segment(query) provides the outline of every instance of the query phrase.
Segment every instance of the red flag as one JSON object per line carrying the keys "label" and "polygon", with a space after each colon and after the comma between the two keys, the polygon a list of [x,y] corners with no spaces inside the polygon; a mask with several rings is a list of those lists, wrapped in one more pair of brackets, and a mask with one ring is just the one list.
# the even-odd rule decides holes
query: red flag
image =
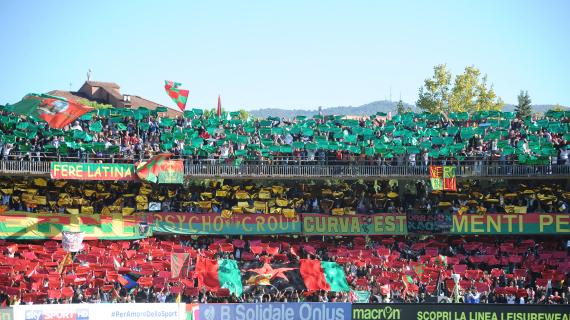
{"label": "red flag", "polygon": [[380,287],[381,293],[382,295],[386,296],[390,294],[390,284],[385,284],[387,285],[384,285]]}
{"label": "red flag", "polygon": [[218,264],[216,260],[212,260],[203,258],[199,256],[197,259],[195,270],[198,280],[198,287],[201,288],[205,287],[208,290],[213,290],[220,289],[221,287],[218,276]]}
{"label": "red flag", "polygon": [[9,253],[12,254],[16,254],[14,253],[18,250],[18,246],[17,244],[14,244],[10,245],[6,247]]}
{"label": "red flag", "polygon": [[321,261],[318,260],[302,259],[300,261],[300,272],[303,279],[308,290],[323,290],[330,291],[330,286],[326,279],[321,265]]}
{"label": "red flag", "polygon": [[220,117],[222,112],[221,109],[221,99],[220,95],[218,95],[218,99],[217,112],[217,116]]}

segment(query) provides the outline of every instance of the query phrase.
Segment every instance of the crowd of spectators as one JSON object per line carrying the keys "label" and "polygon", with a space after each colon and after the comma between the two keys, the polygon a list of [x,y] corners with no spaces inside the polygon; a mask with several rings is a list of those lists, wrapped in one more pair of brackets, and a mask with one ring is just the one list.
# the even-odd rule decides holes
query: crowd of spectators
{"label": "crowd of spectators", "polygon": [[[243,302],[306,301],[351,302],[357,299],[373,302],[441,302],[535,304],[569,304],[568,272],[570,264],[566,243],[560,239],[548,238],[543,239],[468,237],[444,238],[433,237],[423,238],[384,237],[316,238],[275,237],[234,239],[210,237],[174,237],[167,238],[148,238],[143,240],[111,242],[99,241],[85,241],[84,250],[74,255],[69,264],[63,263],[66,255],[59,243],[52,241],[41,243],[13,243],[2,241],[0,260],[0,303],[7,305],[22,303],[175,302]],[[292,276],[273,278],[270,285],[248,283],[246,275],[252,267],[267,264],[297,269],[302,258],[334,261],[343,267],[350,288],[349,292],[310,291],[297,287]],[[227,289],[209,290],[199,287],[193,265],[197,257],[235,259],[241,271],[244,288],[242,295],[230,294]],[[192,260],[189,271],[179,278],[170,278],[170,252],[188,252]],[[137,282],[120,280],[123,274]],[[402,278],[411,279],[412,283],[404,283]],[[459,275],[457,283],[453,280],[453,274]]]}
{"label": "crowd of spectators", "polygon": [[355,214],[424,212],[431,213],[568,213],[570,193],[566,186],[549,181],[537,180],[524,185],[517,181],[494,183],[476,180],[459,180],[457,192],[432,191],[428,181],[395,181],[387,180],[365,181],[325,181],[303,182],[291,181],[269,182],[242,180],[203,180],[176,186],[143,184],[139,182],[96,182],[82,181],[11,178],[0,178],[1,211],[22,211],[44,213],[72,213],[97,214],[122,213],[126,215],[138,212],[172,212],[232,214],[237,213],[259,213],[293,215],[299,213],[318,213],[338,215]]}
{"label": "crowd of spectators", "polygon": [[202,110],[189,110],[177,118],[167,118],[153,110],[141,109],[101,109],[83,116],[63,130],[50,129],[46,123],[15,115],[3,109],[0,113],[0,151],[3,159],[53,160],[82,161],[131,162],[148,158],[160,152],[169,152],[180,158],[196,161],[207,159],[215,159],[225,163],[239,164],[243,161],[257,161],[286,164],[303,162],[317,164],[336,164],[365,163],[373,165],[399,165],[426,166],[433,163],[454,163],[465,160],[503,164],[517,163],[530,164],[568,164],[570,133],[568,129],[569,112],[551,111],[542,116],[535,115],[524,119],[516,118],[514,113],[497,111],[451,114],[447,117],[425,113],[409,113],[393,116],[380,113],[365,117],[326,116],[316,115],[311,118],[301,117],[286,119],[272,117],[256,119],[245,118],[238,112],[225,113],[220,117],[204,114]]}

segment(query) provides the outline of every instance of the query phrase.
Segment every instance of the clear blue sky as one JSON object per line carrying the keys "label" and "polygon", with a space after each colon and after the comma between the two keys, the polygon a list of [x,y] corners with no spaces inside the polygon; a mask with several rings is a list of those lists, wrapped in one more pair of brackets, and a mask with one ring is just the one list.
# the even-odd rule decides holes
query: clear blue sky
{"label": "clear blue sky", "polygon": [[258,1],[93,1],[87,6],[85,1],[15,1],[1,0],[0,8],[0,104],[17,102],[27,92],[46,92],[53,89],[78,89],[85,79],[88,68],[93,69],[93,80],[117,82],[122,88],[122,92],[139,95],[173,107],[163,88],[163,81],[169,79],[181,82],[190,90],[189,107],[215,107],[218,93],[228,109],[268,107],[314,108],[318,106],[359,105],[389,97],[390,87],[393,100],[416,101],[418,89],[437,63],[446,63],[455,74],[468,65],[475,65],[488,75],[497,92],[506,102],[513,103],[520,89],[527,89],[534,103],[570,104],[570,1]]}

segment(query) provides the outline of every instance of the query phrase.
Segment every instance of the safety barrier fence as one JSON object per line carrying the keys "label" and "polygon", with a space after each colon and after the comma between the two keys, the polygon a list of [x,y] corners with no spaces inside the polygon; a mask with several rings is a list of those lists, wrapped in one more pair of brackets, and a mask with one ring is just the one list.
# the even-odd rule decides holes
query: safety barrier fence
{"label": "safety barrier fence", "polygon": [[[341,179],[362,178],[427,178],[429,174],[427,166],[414,166],[404,165],[398,166],[376,165],[326,165],[310,164],[294,165],[272,164],[268,162],[251,163],[238,165],[209,161],[184,161],[184,173],[187,178],[237,178],[241,177],[258,178],[337,178]],[[460,178],[513,178],[570,177],[570,165],[516,165],[482,164],[472,163],[457,166],[456,175]],[[9,175],[22,175],[45,176],[50,174],[50,162],[42,161],[23,161],[5,160],[0,162],[0,174]]]}
{"label": "safety barrier fence", "polygon": [[34,305],[18,305],[2,313],[2,319],[31,320],[65,319],[84,320],[111,320],[115,319],[132,320],[149,320],[153,319],[176,320],[305,320],[403,320],[411,319],[424,320],[570,320],[570,305],[494,304],[438,304],[432,303],[410,304],[390,304],[312,303],[281,303],[272,303],[207,304],[175,303],[146,303],[128,304],[124,303],[88,304],[56,304]]}

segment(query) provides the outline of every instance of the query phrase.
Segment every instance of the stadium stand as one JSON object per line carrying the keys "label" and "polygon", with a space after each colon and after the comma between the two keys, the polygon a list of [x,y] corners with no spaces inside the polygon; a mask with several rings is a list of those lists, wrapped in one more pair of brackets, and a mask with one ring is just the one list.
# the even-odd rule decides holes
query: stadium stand
{"label": "stadium stand", "polygon": [[147,159],[158,152],[169,152],[180,157],[195,160],[211,159],[238,164],[244,161],[271,161],[275,163],[294,164],[295,160],[318,164],[343,164],[368,162],[379,165],[422,165],[469,161],[532,164],[568,164],[569,140],[568,125],[570,113],[565,111],[550,111],[542,117],[516,118],[514,113],[498,111],[450,114],[448,118],[425,113],[419,114],[411,113],[389,117],[384,113],[356,119],[338,116],[297,117],[293,119],[282,119],[270,117],[266,119],[241,119],[239,112],[231,112],[221,116],[205,116],[201,109],[190,110],[176,118],[161,117],[167,110],[127,109],[103,109],[87,114],[64,130],[49,129],[45,123],[21,118],[7,111],[5,106],[0,114],[0,129],[3,159],[54,159],[70,161],[96,161],[109,160],[121,162]]}
{"label": "stadium stand", "polygon": [[[336,262],[342,266],[350,287],[356,291],[369,292],[371,302],[421,302],[440,293],[448,297],[454,286],[451,273],[460,274],[461,293],[466,302],[474,298],[479,303],[568,303],[567,271],[569,267],[565,243],[559,240],[537,240],[508,237],[500,241],[489,237],[457,237],[449,238],[429,237],[425,239],[394,237],[373,237],[367,241],[363,237],[341,238],[310,238],[305,241],[297,238],[251,238],[247,240],[212,237],[189,238],[168,238],[151,238],[135,241],[87,241],[83,252],[77,254],[73,262],[63,267],[57,262],[67,254],[56,241],[47,241],[42,244],[18,244],[2,241],[3,251],[0,262],[2,299],[13,303],[150,302],[174,302],[179,292],[184,302],[227,302],[328,301],[345,302],[355,300],[349,292],[308,291],[292,270],[283,271],[285,279],[274,277],[268,286],[255,286],[247,276],[249,270],[268,264],[274,268],[298,268],[300,260],[308,258]],[[236,259],[242,272],[243,294],[239,295],[224,289],[206,291],[199,288],[194,269],[179,278],[171,278],[170,252],[188,252],[194,265],[199,254],[214,259]],[[410,283],[406,285],[401,280],[409,276]]]}
{"label": "stadium stand", "polygon": [[[218,117],[193,108],[177,118],[163,117],[166,109],[100,109],[86,115],[63,130],[50,129],[43,122],[10,114],[8,105],[0,110],[0,192],[2,196],[0,207],[0,303],[7,305],[30,303],[133,302],[182,302],[195,303],[228,302],[431,302],[569,304],[570,261],[566,239],[569,232],[570,113],[558,110],[520,120],[511,112],[460,113],[443,116],[410,113],[393,116],[380,113],[367,117],[326,116],[252,119],[231,111]],[[53,175],[53,163],[134,164],[165,152],[172,153],[172,159],[184,159],[184,184],[151,184],[132,178],[122,181],[80,181]],[[457,190],[434,190],[427,179],[432,164],[457,167]],[[59,240],[69,224],[85,233],[84,249],[68,255]],[[228,171],[199,171],[214,164],[234,168]],[[280,224],[278,232],[262,227],[271,219]],[[286,171],[305,166],[316,171]],[[216,221],[230,225],[217,230]],[[360,166],[372,167],[372,171],[361,171]]]}

